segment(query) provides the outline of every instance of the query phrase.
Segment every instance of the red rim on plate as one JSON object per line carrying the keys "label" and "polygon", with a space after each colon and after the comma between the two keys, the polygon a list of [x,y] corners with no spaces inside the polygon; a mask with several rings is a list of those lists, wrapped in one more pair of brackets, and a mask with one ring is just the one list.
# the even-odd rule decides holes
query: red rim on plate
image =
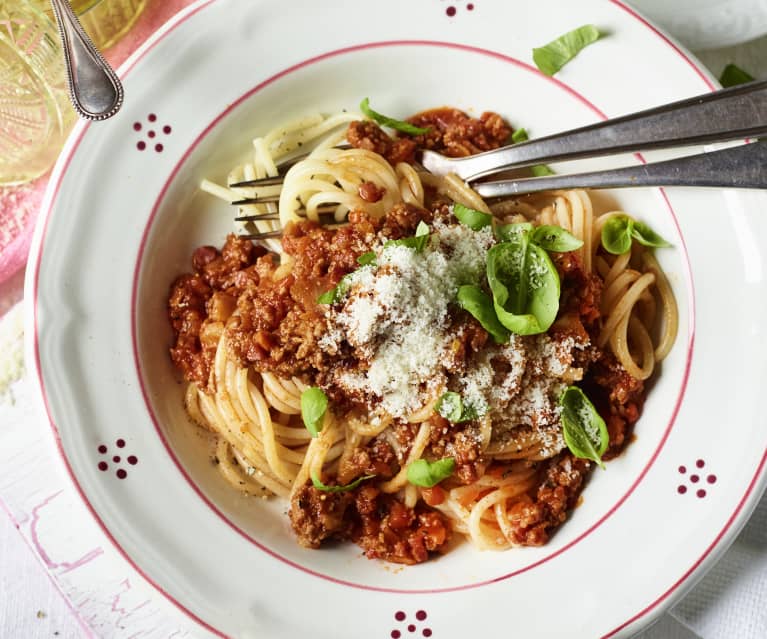
{"label": "red rim on plate", "polygon": [[[102,530],[130,565],[161,593],[194,621],[219,636],[226,635],[201,619],[168,593],[145,573],[122,548],[89,501],[72,468],[66,455],[50,408],[42,374],[38,328],[38,290],[42,253],[38,251],[31,282],[34,322],[33,351],[40,389],[59,451],[69,474],[78,492]],[[728,533],[734,534],[733,526],[752,495],[767,460],[766,450],[741,499],[721,530],[704,552],[675,583],[655,600],[604,636],[609,637],[651,612],[680,589],[722,541]],[[89,125],[84,123],[77,130],[68,144],[48,192],[40,221],[36,245],[40,249],[46,234],[47,224],[65,174]],[[175,167],[160,195],[146,227],[136,264],[140,263],[147,234],[158,205],[174,176],[188,155],[213,126],[239,103],[267,84],[297,68],[321,58],[340,54],[343,50],[330,52],[294,66],[262,83],[243,96],[215,119],[189,148]],[[202,0],[179,14],[145,44],[121,69],[120,76],[126,77],[141,59],[175,29],[216,0]],[[687,63],[709,88],[715,88],[709,77],[672,41],[629,8],[616,0],[610,1],[649,29]],[[674,418],[663,433],[660,444],[650,460],[627,494],[593,527],[573,542],[568,547],[580,540],[618,508],[644,477],[666,441]],[[676,416],[690,369],[690,355],[694,333],[691,329],[682,391],[673,410]],[[577,97],[603,118],[600,111],[571,88],[557,80],[552,80],[565,90]],[[513,64],[530,67],[510,57],[494,52],[475,49],[475,51],[503,58]],[[197,492],[219,516],[224,517],[199,491],[183,469],[181,470]],[[389,46],[396,44],[416,44],[410,41],[395,43],[369,43],[363,47]],[[168,443],[162,435],[154,415],[150,410],[156,426],[165,446],[178,465]],[[459,46],[453,44],[428,41],[419,44],[437,46]],[[227,520],[243,537],[249,536]],[[135,323],[132,324],[135,357]],[[520,571],[500,577],[505,579]],[[134,281],[133,302],[136,294]]]}

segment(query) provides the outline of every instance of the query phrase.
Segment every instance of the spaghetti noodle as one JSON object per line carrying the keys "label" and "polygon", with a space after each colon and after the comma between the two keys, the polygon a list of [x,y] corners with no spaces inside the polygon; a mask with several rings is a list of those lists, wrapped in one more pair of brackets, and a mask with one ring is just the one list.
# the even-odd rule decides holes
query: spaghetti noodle
{"label": "spaghetti noodle", "polygon": [[[289,499],[291,522],[300,543],[315,548],[328,539],[351,539],[371,557],[404,563],[417,563],[447,548],[452,531],[469,538],[477,547],[494,549],[541,544],[568,515],[594,462],[574,449],[563,426],[563,391],[574,384],[586,391],[606,426],[602,460],[621,453],[644,402],[644,384],[673,346],[678,321],[670,285],[650,250],[636,242],[622,255],[608,254],[599,243],[603,225],[619,212],[596,214],[587,192],[574,190],[486,203],[460,179],[423,174],[410,161],[416,145],[452,152],[485,150],[502,144],[511,132],[494,113],[475,120],[455,110],[438,110],[417,115],[410,122],[432,128],[414,139],[392,138],[357,114],[307,117],[254,140],[252,161],[231,171],[230,181],[277,175],[277,162],[314,143],[313,151],[289,170],[281,187],[257,188],[258,195],[279,195],[279,205],[247,205],[247,214],[278,212],[279,222],[256,221],[259,232],[283,228],[284,237],[263,247],[231,235],[222,249],[199,247],[193,257],[194,272],[181,276],[172,287],[168,308],[176,339],[170,355],[189,382],[185,402],[191,419],[214,434],[220,474],[238,489],[251,494]],[[580,241],[577,249],[547,253],[561,288],[555,321],[546,330],[521,335],[501,327],[502,339],[488,327],[486,315],[456,302],[459,289],[470,285],[490,298],[485,269],[492,249],[505,241],[496,231],[503,225],[524,228],[556,227]],[[302,421],[302,397],[309,387],[321,389],[329,401],[314,438]],[[456,203],[492,217],[492,225],[473,229],[456,218]],[[442,461],[451,471],[434,481],[414,480],[413,467]],[[230,189],[205,181],[202,188],[228,201],[256,195],[255,188]],[[443,407],[458,398],[459,411],[452,413]],[[346,137],[356,148],[334,148]]]}

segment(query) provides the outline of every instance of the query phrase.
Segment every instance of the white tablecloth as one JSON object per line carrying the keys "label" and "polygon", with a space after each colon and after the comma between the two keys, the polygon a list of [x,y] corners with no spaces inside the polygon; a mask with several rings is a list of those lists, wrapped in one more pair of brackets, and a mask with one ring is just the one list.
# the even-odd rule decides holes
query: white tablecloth
{"label": "white tablecloth", "polygon": [[[195,637],[194,627],[185,616],[158,594],[122,559],[94,523],[65,475],[30,380],[24,377],[0,403],[0,596],[0,639],[72,638],[93,636],[111,639]],[[767,639],[767,497],[763,500],[734,545],[693,590],[654,626],[639,635],[642,639]],[[747,44],[698,54],[700,58],[717,76],[725,64],[732,61],[759,77],[767,77],[767,37]],[[21,275],[0,286],[0,318],[21,298]],[[6,355],[22,336],[15,334],[14,310],[0,321],[0,353]]]}

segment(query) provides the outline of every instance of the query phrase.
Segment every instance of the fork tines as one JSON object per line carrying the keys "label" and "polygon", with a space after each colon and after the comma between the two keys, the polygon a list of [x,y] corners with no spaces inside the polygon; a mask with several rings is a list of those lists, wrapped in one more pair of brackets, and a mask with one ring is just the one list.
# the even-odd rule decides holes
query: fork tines
{"label": "fork tines", "polygon": [[282,236],[283,230],[276,230],[274,231],[264,232],[252,234],[244,234],[238,235],[239,238],[244,239],[254,240],[254,241],[267,239],[278,238]]}
{"label": "fork tines", "polygon": [[258,204],[273,203],[279,202],[280,198],[279,194],[266,196],[250,198],[245,198],[240,200],[234,201],[231,204],[234,206],[238,206]]}
{"label": "fork tines", "polygon": [[[278,176],[259,178],[251,180],[247,180],[229,184],[229,188],[248,187],[255,187],[274,186],[282,184],[285,175],[290,168],[299,162],[307,158],[310,153],[305,153],[283,162],[277,166],[278,172]],[[349,144],[337,144],[334,148],[341,150],[347,150],[353,147]]]}
{"label": "fork tines", "polygon": [[262,186],[263,187],[268,186],[276,186],[282,184],[286,170],[280,169],[280,173],[276,176],[238,182],[236,183],[229,184],[229,188]]}
{"label": "fork tines", "polygon": [[250,215],[240,216],[235,218],[235,221],[241,222],[245,222],[265,220],[279,220],[279,213],[275,212],[270,212],[272,213],[267,213]]}

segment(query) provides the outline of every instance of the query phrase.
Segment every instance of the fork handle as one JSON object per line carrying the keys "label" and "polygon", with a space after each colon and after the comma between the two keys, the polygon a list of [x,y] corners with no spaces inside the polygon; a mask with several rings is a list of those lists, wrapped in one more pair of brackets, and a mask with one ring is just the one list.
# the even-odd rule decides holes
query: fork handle
{"label": "fork handle", "polygon": [[684,186],[707,187],[725,187],[767,189],[767,142],[757,142],[720,150],[678,158],[671,160],[611,170],[480,183],[472,187],[483,197],[500,197],[549,190],[576,188],[602,188]]}
{"label": "fork handle", "polygon": [[[450,161],[446,169],[469,181],[508,168],[619,153],[756,137],[767,134],[767,80],[761,80],[691,98],[570,131],[541,138],[468,157]],[[432,171],[431,163],[439,164],[439,159],[424,158],[424,165]],[[425,150],[424,157],[431,154]]]}

